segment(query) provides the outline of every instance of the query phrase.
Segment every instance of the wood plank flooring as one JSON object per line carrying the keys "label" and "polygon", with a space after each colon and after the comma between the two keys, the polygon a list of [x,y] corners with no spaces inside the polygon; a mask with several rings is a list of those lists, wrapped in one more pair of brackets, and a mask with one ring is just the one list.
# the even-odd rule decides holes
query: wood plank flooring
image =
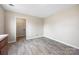
{"label": "wood plank flooring", "polygon": [[9,44],[8,55],[79,55],[79,49],[73,48],[69,46],[67,46],[65,45],[50,39],[43,37],[35,39],[25,40],[25,38],[20,38],[20,40],[16,43]]}

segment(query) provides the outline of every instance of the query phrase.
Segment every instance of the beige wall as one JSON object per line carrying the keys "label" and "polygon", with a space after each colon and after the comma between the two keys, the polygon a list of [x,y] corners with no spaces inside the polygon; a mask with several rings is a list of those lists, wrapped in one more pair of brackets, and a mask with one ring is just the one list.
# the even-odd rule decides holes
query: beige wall
{"label": "beige wall", "polygon": [[44,36],[52,39],[63,43],[74,47],[79,48],[79,8],[78,10],[79,7],[77,6],[73,7],[68,9],[62,10],[61,11],[56,13],[56,14],[53,15],[48,17],[48,18],[45,19],[44,30]]}
{"label": "beige wall", "polygon": [[43,20],[40,18],[32,16],[19,14],[17,13],[12,12],[8,11],[6,11],[6,22],[5,20],[6,24],[6,33],[10,34],[9,35],[9,42],[16,42],[16,18],[22,18],[26,19],[26,39],[31,39],[41,37],[43,36]]}
{"label": "beige wall", "polygon": [[4,34],[4,11],[0,6],[0,34]]}

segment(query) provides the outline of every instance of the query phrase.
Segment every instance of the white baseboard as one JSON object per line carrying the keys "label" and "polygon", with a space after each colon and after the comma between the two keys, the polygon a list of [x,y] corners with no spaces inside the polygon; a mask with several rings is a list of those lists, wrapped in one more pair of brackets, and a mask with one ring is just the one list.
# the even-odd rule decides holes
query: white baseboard
{"label": "white baseboard", "polygon": [[18,37],[24,37],[26,35],[21,35],[19,36],[15,36]]}
{"label": "white baseboard", "polygon": [[[52,38],[48,36],[39,36],[37,37],[27,38],[26,40],[39,38],[41,37],[45,37],[49,39],[53,40],[66,45],[69,46],[73,47],[74,48],[79,49],[79,47],[69,44],[68,43],[57,40],[54,40],[57,38]],[[17,41],[11,41],[7,43],[13,43]]]}
{"label": "white baseboard", "polygon": [[52,38],[48,36],[43,36],[49,39],[53,40],[66,45],[74,48],[79,49],[79,47],[66,43],[58,40],[55,40],[55,38]]}
{"label": "white baseboard", "polygon": [[7,43],[15,43],[17,41],[10,41]]}
{"label": "white baseboard", "polygon": [[27,38],[26,36],[26,40],[33,39],[39,38],[44,36],[38,36],[36,37],[31,37]]}

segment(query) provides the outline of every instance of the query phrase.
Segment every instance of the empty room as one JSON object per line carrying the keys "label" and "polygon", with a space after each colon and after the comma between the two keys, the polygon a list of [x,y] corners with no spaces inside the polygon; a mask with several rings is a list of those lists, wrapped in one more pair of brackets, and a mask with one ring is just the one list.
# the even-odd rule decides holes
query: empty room
{"label": "empty room", "polygon": [[79,5],[77,4],[0,4],[0,55],[79,55]]}

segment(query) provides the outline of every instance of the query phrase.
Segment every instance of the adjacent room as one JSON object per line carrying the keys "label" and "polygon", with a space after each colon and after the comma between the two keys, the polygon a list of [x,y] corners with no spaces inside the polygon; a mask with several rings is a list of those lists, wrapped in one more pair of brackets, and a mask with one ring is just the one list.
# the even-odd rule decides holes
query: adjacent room
{"label": "adjacent room", "polygon": [[79,5],[77,4],[0,4],[0,55],[79,55]]}
{"label": "adjacent room", "polygon": [[23,38],[26,39],[26,19],[20,18],[16,18],[16,41],[19,41],[19,38]]}

